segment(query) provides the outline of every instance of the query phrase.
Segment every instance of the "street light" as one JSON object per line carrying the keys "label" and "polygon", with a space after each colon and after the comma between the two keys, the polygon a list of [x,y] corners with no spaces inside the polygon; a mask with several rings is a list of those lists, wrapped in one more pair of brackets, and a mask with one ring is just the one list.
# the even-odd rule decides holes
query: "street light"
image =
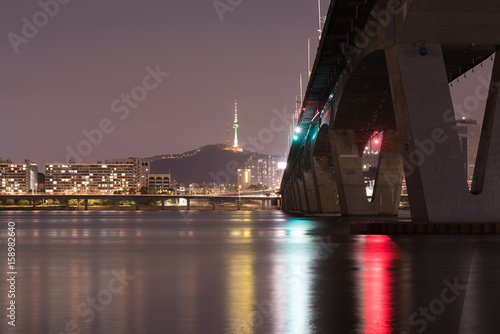
{"label": "street light", "polygon": [[300,92],[300,108],[302,108],[304,94],[303,96],[303,85],[302,74],[308,74],[308,72],[301,72],[299,75]]}
{"label": "street light", "polygon": [[322,30],[322,25],[321,27],[322,22],[321,13],[321,7],[320,0],[318,0],[318,22],[319,26],[318,27],[318,39],[321,40]]}
{"label": "street light", "polygon": [[312,36],[308,37],[308,78],[310,78],[311,74],[311,47],[310,43],[312,38],[316,38],[316,36]]}

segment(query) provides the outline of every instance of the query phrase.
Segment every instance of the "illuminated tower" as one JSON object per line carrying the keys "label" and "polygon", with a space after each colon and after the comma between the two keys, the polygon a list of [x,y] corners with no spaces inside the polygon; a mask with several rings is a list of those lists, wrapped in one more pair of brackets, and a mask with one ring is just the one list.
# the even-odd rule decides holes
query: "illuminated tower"
{"label": "illuminated tower", "polygon": [[237,128],[238,130],[239,124],[238,126],[237,111],[237,100],[235,100],[235,117],[233,125],[234,131],[235,129],[234,142],[234,147],[238,147]]}

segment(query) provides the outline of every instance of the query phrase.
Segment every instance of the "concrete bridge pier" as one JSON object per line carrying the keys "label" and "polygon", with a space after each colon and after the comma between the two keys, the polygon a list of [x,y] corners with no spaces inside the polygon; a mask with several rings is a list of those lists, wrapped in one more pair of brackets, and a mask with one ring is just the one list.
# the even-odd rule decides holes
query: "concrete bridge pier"
{"label": "concrete bridge pier", "polygon": [[289,182],[287,187],[288,191],[288,210],[293,211],[297,211],[298,209],[297,204],[298,206],[298,201],[295,193],[294,188],[290,182]]}
{"label": "concrete bridge pier", "polygon": [[400,150],[401,144],[396,130],[392,129],[384,130],[382,148],[380,152],[378,171],[372,199],[373,205],[379,208],[379,213],[386,214],[397,216],[399,211],[399,206],[401,198],[402,183],[404,171]]}
{"label": "concrete bridge pier", "polygon": [[292,194],[289,186],[286,187],[285,195],[284,195],[285,197],[283,201],[284,209],[286,211],[293,211],[293,196]]}
{"label": "concrete bridge pier", "polygon": [[191,199],[190,198],[186,198],[187,206],[187,208],[185,209],[190,210],[190,201]]}
{"label": "concrete bridge pier", "polygon": [[497,197],[500,186],[500,103],[500,56],[495,59],[475,169],[472,194],[469,190],[464,163],[459,143],[454,111],[442,49],[440,44],[425,45],[428,51],[425,56],[421,56],[414,45],[396,45],[386,50],[387,63],[397,126],[402,142],[402,151],[412,219],[419,222],[488,222],[497,221],[500,217],[500,208],[497,203]]}
{"label": "concrete bridge pier", "polygon": [[333,139],[332,146],[334,150],[334,161],[337,171],[336,175],[342,215],[398,215],[403,167],[399,152],[399,140],[395,130],[384,130],[383,144],[380,153],[378,168],[372,201],[367,198],[362,168],[362,153],[359,148],[356,130],[350,129],[331,130]]}
{"label": "concrete bridge pier", "polygon": [[337,186],[334,174],[330,167],[328,156],[314,156],[312,165],[313,171],[315,175],[317,187],[319,203],[319,211],[326,214],[334,214],[337,210],[337,196],[338,198]]}
{"label": "concrete bridge pier", "polygon": [[367,199],[362,168],[361,153],[359,152],[356,131],[352,129],[342,129],[338,130],[331,129],[330,135],[333,153],[333,158],[336,171],[336,178],[339,195],[340,205],[342,215],[377,214],[370,209]]}
{"label": "concrete bridge pier", "polygon": [[86,211],[88,210],[88,199],[84,199],[85,212]]}
{"label": "concrete bridge pier", "polygon": [[287,211],[291,210],[290,209],[289,204],[289,193],[288,186],[284,186],[282,190],[282,210]]}
{"label": "concrete bridge pier", "polygon": [[283,187],[282,200],[282,209],[285,211],[292,211],[291,198],[290,190],[289,187],[288,183]]}
{"label": "concrete bridge pier", "polygon": [[297,184],[295,180],[292,180],[290,184],[290,190],[292,202],[293,211],[301,211],[301,203],[299,193],[299,189],[297,188]]}
{"label": "concrete bridge pier", "polygon": [[162,209],[160,210],[165,210],[165,200],[163,197],[161,200]]}
{"label": "concrete bridge pier", "polygon": [[304,201],[301,194],[299,185],[298,180],[294,180],[293,183],[293,191],[296,203],[295,207],[296,209],[296,211],[304,211],[305,209]]}
{"label": "concrete bridge pier", "polygon": [[299,198],[300,206],[300,211],[305,212],[309,212],[309,206],[307,203],[306,190],[304,184],[304,180],[303,178],[299,178],[296,182],[297,186],[297,194]]}
{"label": "concrete bridge pier", "polygon": [[303,183],[306,195],[306,200],[308,211],[308,213],[319,213],[320,211],[318,207],[318,203],[315,184],[313,175],[312,170],[308,170],[310,171],[304,171],[303,174]]}
{"label": "concrete bridge pier", "polygon": [[445,219],[451,221],[460,216],[461,206],[466,205],[460,195],[469,193],[466,181],[466,173],[460,150],[454,112],[441,45],[426,45],[428,53],[422,57],[414,45],[397,45],[386,50],[387,63],[397,126],[401,137],[403,158],[411,212],[413,221],[424,222],[439,222]]}

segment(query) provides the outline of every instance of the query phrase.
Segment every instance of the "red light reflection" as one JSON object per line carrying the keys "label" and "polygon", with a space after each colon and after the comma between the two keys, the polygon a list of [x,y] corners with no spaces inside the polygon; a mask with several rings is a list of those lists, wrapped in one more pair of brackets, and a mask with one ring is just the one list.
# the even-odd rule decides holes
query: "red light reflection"
{"label": "red light reflection", "polygon": [[399,248],[388,236],[380,235],[369,235],[363,237],[357,257],[360,264],[359,280],[360,284],[360,316],[362,320],[359,331],[366,334],[376,334],[391,333],[393,329],[395,310],[395,302],[394,297],[395,289],[394,285],[395,279],[395,275],[391,270],[394,261],[398,259]]}

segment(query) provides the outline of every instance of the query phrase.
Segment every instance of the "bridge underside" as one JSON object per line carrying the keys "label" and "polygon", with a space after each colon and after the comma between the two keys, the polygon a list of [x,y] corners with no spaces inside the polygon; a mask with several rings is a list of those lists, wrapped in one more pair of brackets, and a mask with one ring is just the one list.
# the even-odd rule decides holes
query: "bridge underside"
{"label": "bridge underside", "polygon": [[[500,38],[491,31],[500,28],[500,3],[495,0],[481,0],[477,2],[416,0],[408,1],[387,0],[358,2],[344,1],[332,1],[324,32],[304,101],[299,126],[308,129],[307,134],[292,144],[282,186],[284,210],[314,213],[340,213],[344,215],[398,215],[403,174],[406,180],[412,220],[423,222],[485,222],[500,221],[500,206],[494,204],[500,192],[500,106],[498,102],[500,78],[500,58],[495,59],[491,82],[487,96],[487,104],[472,187],[469,191],[450,92],[449,82],[491,56],[500,44]],[[363,152],[371,135],[378,132],[383,133],[373,194],[370,200],[366,194],[363,170]],[[355,9],[355,17],[351,18],[348,13]]]}

